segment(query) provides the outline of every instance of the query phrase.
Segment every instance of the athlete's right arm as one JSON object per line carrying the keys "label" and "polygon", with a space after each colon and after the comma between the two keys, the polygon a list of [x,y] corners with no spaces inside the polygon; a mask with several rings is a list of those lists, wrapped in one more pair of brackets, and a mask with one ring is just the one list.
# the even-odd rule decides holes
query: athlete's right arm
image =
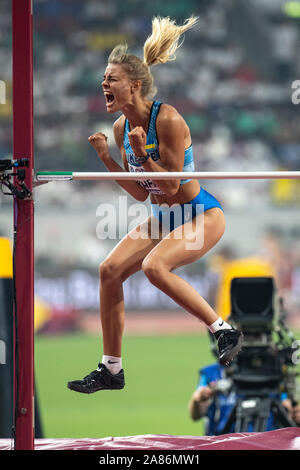
{"label": "athlete's right arm", "polygon": [[[111,156],[109,152],[107,141],[107,137],[103,134],[99,132],[89,137],[89,141],[96,151],[97,151],[98,155],[109,171],[114,172],[124,172],[124,168],[121,167]],[[136,199],[140,201],[145,201],[149,194],[146,190],[139,185],[136,181],[130,180],[116,180],[116,182],[132,196]],[[122,119],[122,115],[114,124],[113,128],[115,140],[117,145],[120,150],[122,157],[124,166],[126,171],[129,171],[125,152],[122,141],[121,131]],[[124,123],[123,126],[124,129]]]}

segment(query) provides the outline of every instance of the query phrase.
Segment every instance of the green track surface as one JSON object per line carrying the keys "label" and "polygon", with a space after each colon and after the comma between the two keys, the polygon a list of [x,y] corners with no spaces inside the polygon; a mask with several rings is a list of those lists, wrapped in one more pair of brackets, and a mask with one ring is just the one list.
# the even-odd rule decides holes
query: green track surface
{"label": "green track surface", "polygon": [[51,337],[37,336],[35,344],[35,372],[38,401],[44,437],[51,438],[98,438],[112,436],[122,436],[150,434],[195,435],[203,434],[202,422],[195,422],[190,419],[188,412],[188,403],[197,383],[199,368],[214,361],[210,349],[208,335],[168,336],[154,337],[150,336],[124,337],[123,357],[126,385],[122,391],[101,391],[91,395],[80,394],[69,390],[66,385],[69,380],[80,379],[96,368],[100,357],[100,341],[98,337],[79,334]]}

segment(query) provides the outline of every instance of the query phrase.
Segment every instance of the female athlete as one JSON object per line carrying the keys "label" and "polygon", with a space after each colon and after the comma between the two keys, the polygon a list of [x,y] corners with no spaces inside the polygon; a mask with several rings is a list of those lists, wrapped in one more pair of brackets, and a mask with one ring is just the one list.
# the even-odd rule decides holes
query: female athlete
{"label": "female athlete", "polygon": [[[241,348],[243,334],[223,320],[192,286],[173,272],[177,268],[194,262],[204,256],[222,237],[225,227],[224,213],[219,202],[199,185],[198,180],[175,179],[152,181],[118,180],[119,185],[138,201],[145,201],[150,193],[152,215],[127,234],[100,265],[100,313],[103,337],[103,356],[98,368],[82,379],[69,382],[68,388],[83,393],[91,393],[104,389],[122,389],[125,384],[121,353],[125,314],[122,282],[137,271],[143,270],[151,283],[166,294],[184,309],[204,322],[217,339],[221,364],[229,364]],[[189,128],[180,114],[172,106],[152,100],[155,93],[150,65],[162,64],[175,59],[175,51],[180,46],[179,39],[182,34],[196,24],[197,18],[191,17],[179,26],[172,19],[155,17],[152,22],[152,33],[145,42],[143,60],[127,52],[127,46],[118,46],[110,53],[102,84],[108,113],[122,112],[113,127],[115,140],[122,156],[124,169],[110,155],[106,136],[101,131],[89,137],[89,141],[110,172],[176,172],[193,171],[194,165],[191,135]]]}

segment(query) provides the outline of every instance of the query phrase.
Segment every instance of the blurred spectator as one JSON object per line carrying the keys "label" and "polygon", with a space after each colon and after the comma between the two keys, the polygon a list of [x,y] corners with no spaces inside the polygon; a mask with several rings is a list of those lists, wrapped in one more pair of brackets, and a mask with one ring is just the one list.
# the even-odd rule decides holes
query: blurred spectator
{"label": "blurred spectator", "polygon": [[277,77],[279,81],[286,82],[294,74],[295,58],[297,50],[297,46],[299,43],[299,37],[297,27],[293,24],[289,23],[281,17],[278,22],[273,25],[271,33],[272,34],[273,52],[277,65]]}
{"label": "blurred spectator", "polygon": [[293,267],[293,252],[291,252],[283,246],[280,234],[278,230],[272,228],[268,228],[265,233],[262,242],[262,258],[266,260],[270,265],[274,271],[274,276],[276,283],[277,288],[280,294],[284,294],[285,290],[289,289],[291,285],[291,279]]}

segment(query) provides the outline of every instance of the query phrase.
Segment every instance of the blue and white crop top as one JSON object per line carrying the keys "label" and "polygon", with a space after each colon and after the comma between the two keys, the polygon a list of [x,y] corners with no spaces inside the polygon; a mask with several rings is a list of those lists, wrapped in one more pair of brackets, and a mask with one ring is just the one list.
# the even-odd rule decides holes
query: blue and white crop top
{"label": "blue and white crop top", "polygon": [[[150,156],[159,166],[161,163],[159,152],[159,148],[156,130],[156,121],[159,110],[162,103],[157,101],[154,101],[151,108],[145,149],[147,153],[150,153]],[[145,171],[142,165],[137,162],[129,141],[128,134],[130,131],[129,122],[127,118],[125,121],[123,143],[128,163],[129,171],[132,172],[143,172]],[[184,165],[182,171],[190,172],[194,171],[194,163],[192,145],[187,149],[185,151]],[[149,192],[153,194],[164,195],[165,193],[151,180],[147,180],[138,182],[141,186]],[[192,180],[182,179],[179,185],[182,185]]]}

